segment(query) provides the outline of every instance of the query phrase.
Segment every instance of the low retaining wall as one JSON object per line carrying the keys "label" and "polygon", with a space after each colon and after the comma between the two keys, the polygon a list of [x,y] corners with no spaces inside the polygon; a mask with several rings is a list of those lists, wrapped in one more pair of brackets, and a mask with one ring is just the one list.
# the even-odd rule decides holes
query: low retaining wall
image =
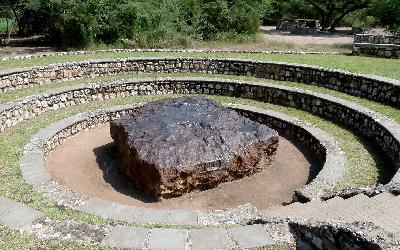
{"label": "low retaining wall", "polygon": [[[382,249],[377,239],[370,239],[366,238],[362,231],[359,226],[351,225],[336,225],[333,223],[319,223],[307,221],[305,222],[293,222],[289,223],[290,229],[294,233],[296,240],[298,249],[314,249],[319,250],[332,249],[354,249],[365,250]],[[379,235],[384,239],[390,239],[391,237],[387,235]],[[367,226],[361,227],[363,229]]]}
{"label": "low retaining wall", "polygon": [[[333,138],[321,130],[307,125],[288,116],[278,113],[241,105],[234,105],[229,107],[258,121],[277,129],[281,132],[287,129],[292,131],[286,134],[296,142],[310,147],[310,153],[321,161],[322,170],[312,182],[300,189],[297,193],[302,198],[306,200],[317,198],[323,194],[325,189],[333,187],[341,178],[344,172],[346,160]],[[48,153],[64,141],[82,131],[87,130],[133,111],[138,106],[132,105],[126,105],[100,110],[88,112],[62,120],[42,130],[34,136],[25,148],[20,164],[23,177],[27,182],[36,186],[40,189],[51,185],[51,178],[45,167],[44,158]],[[141,215],[157,215],[152,223],[185,224],[196,224],[201,223],[199,211],[185,210],[146,209],[132,206],[122,205],[94,198],[87,197],[81,194],[76,194],[74,198],[65,198],[66,191],[61,191],[56,195],[54,191],[50,193],[56,200],[61,199],[65,202],[71,199],[74,203],[68,205],[78,210],[119,220],[123,220],[135,223],[142,223]],[[97,210],[101,206],[101,211]],[[82,204],[77,206],[74,204]]]}
{"label": "low retaining wall", "polygon": [[65,63],[39,67],[8,71],[0,73],[0,94],[37,85],[59,81],[131,73],[174,73],[178,72],[220,74],[250,76],[269,79],[304,83],[327,88],[387,104],[396,107],[400,107],[400,81],[381,77],[357,74],[336,70],[297,64],[274,62],[265,62],[236,59],[205,59],[183,58],[132,58],[128,59],[107,59]]}
{"label": "low retaining wall", "polygon": [[249,50],[221,50],[215,49],[211,50],[207,49],[108,49],[104,50],[86,50],[78,51],[56,52],[51,52],[39,54],[32,54],[15,56],[5,57],[0,57],[0,61],[21,60],[36,58],[49,57],[63,56],[68,55],[83,55],[90,54],[113,53],[134,53],[138,52],[143,53],[155,52],[160,53],[218,53],[234,54],[238,53],[245,54],[278,54],[287,55],[291,54],[300,55],[351,55],[350,53],[338,52],[305,51],[263,51],[257,50],[253,51]]}
{"label": "low retaining wall", "polygon": [[[96,85],[85,85],[53,90],[47,93],[26,98],[0,107],[0,132],[19,123],[51,110],[57,110],[66,106],[76,105],[94,101],[123,97],[141,95],[186,94],[218,95],[244,98],[291,107],[303,110],[339,123],[374,141],[392,162],[392,171],[394,175],[400,168],[400,125],[392,120],[363,107],[347,101],[326,95],[314,93],[293,88],[270,84],[245,82],[198,78],[178,78],[176,79],[139,79],[113,82]],[[399,173],[393,178],[398,179],[400,175]]]}
{"label": "low retaining wall", "polygon": [[375,35],[367,34],[356,34],[354,37],[354,42],[356,43],[360,43],[379,44],[393,44],[400,45],[400,37],[396,36]]}
{"label": "low retaining wall", "polygon": [[345,155],[331,136],[317,128],[304,124],[295,119],[283,114],[271,111],[267,111],[257,108],[241,105],[237,108],[233,107],[237,112],[250,119],[268,126],[278,131],[279,135],[284,137],[310,150],[313,155],[322,167],[318,170],[319,173],[310,183],[295,191],[294,199],[298,201],[305,202],[315,199],[319,199],[330,188],[334,187],[337,182],[341,179],[345,170],[347,164],[347,160]]}
{"label": "low retaining wall", "polygon": [[360,55],[381,57],[392,58],[400,58],[400,37],[390,36],[376,35],[360,34],[356,34],[354,37],[353,50],[353,54]]}
{"label": "low retaining wall", "polygon": [[310,126],[308,126],[286,115],[270,111],[265,111],[261,109],[240,105],[240,109],[233,108],[244,116],[249,118],[255,121],[266,125],[278,131],[279,135],[284,137],[310,150],[319,163],[323,167],[319,169],[319,173],[310,183],[295,191],[294,199],[298,201],[305,202],[315,199],[318,199],[325,194],[328,189],[335,186],[335,185],[342,177],[347,164],[347,159],[345,155],[340,149],[337,144],[331,136],[317,128]]}

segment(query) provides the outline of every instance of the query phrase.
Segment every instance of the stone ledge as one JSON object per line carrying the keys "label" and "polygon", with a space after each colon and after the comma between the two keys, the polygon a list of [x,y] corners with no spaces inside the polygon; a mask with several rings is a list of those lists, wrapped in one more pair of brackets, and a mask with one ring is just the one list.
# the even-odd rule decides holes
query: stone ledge
{"label": "stone ledge", "polygon": [[391,48],[396,49],[400,49],[400,44],[383,44],[367,43],[354,43],[353,45],[356,47],[372,47],[381,48],[385,48],[389,50]]}
{"label": "stone ledge", "polygon": [[0,109],[0,132],[21,122],[32,118],[50,110],[57,110],[67,106],[77,105],[83,103],[130,96],[143,95],[184,94],[195,94],[229,96],[243,98],[297,108],[339,123],[349,128],[367,138],[371,139],[381,147],[393,164],[393,174],[396,180],[400,174],[400,125],[380,114],[348,101],[322,94],[271,84],[203,78],[161,78],[159,79],[141,79],[118,81],[93,85],[75,86],[53,90],[46,93],[25,98],[6,104],[4,109]]}
{"label": "stone ledge", "polygon": [[391,182],[391,183],[384,185],[380,185],[376,187],[362,188],[348,188],[332,194],[324,195],[320,198],[323,200],[328,200],[332,199],[336,197],[340,197],[346,199],[356,196],[360,194],[363,194],[371,198],[372,197],[376,196],[383,193],[390,193],[394,195],[399,196],[400,194],[400,182],[397,182],[397,178],[393,178]]}
{"label": "stone ledge", "polygon": [[400,107],[400,81],[382,77],[376,77],[365,74],[359,74],[333,69],[329,69],[307,65],[281,62],[255,61],[243,59],[195,58],[181,58],[166,57],[162,58],[131,58],[109,59],[96,59],[84,61],[62,63],[23,69],[18,69],[14,71],[0,72],[0,93],[10,92],[16,90],[53,82],[120,74],[135,73],[178,73],[198,73],[221,74],[237,75],[304,83],[327,88],[383,103],[396,107]]}
{"label": "stone ledge", "polygon": [[194,250],[219,249],[254,249],[252,248],[262,249],[266,247],[273,247],[276,242],[262,226],[258,225],[250,225],[248,226],[240,226],[231,228],[227,230],[223,228],[193,229],[180,229],[158,228],[149,229],[140,227],[118,226],[113,229],[103,241],[102,245],[106,246],[130,249],[174,249],[179,250],[190,249]]}
{"label": "stone ledge", "polygon": [[6,225],[8,227],[15,230],[19,229],[25,226],[30,225],[35,221],[39,219],[44,217],[44,214],[38,211],[28,207],[22,204],[1,196],[0,197],[0,224]]}
{"label": "stone ledge", "polygon": [[[73,228],[75,236],[79,235],[75,240],[79,242],[85,242],[84,237],[90,238],[93,237],[93,232],[99,233],[98,239],[104,247],[132,249],[209,249],[237,248],[236,242],[243,243],[259,248],[274,246],[275,242],[266,230],[262,231],[262,227],[258,225],[246,226],[240,226],[229,229],[236,232],[234,236],[229,236],[227,230],[223,228],[185,229],[158,228],[136,227],[119,225],[115,226],[106,225],[102,228],[93,225],[73,223],[62,230],[64,230],[63,235]],[[15,230],[19,230],[20,233],[42,237],[47,237],[46,232],[52,232],[62,224],[68,225],[71,221],[54,221],[44,217],[43,213],[33,209],[29,208],[22,204],[0,196],[0,224]],[[44,222],[50,230],[41,230]],[[77,226],[83,226],[81,230],[76,229]],[[66,242],[70,237],[61,240]],[[253,235],[255,231],[258,235]],[[207,245],[204,245],[206,241]]]}
{"label": "stone ledge", "polygon": [[52,52],[44,54],[24,55],[21,56],[7,57],[0,58],[0,61],[22,60],[29,59],[47,57],[53,57],[69,55],[85,55],[89,54],[110,53],[122,53],[145,52],[152,52],[169,53],[173,52],[192,53],[226,53],[231,54],[235,53],[250,54],[285,54],[314,55],[351,55],[350,53],[332,52],[323,52],[301,51],[262,51],[240,50],[213,50],[191,49],[110,49],[108,50],[80,51],[64,52]]}
{"label": "stone ledge", "polygon": [[236,227],[228,229],[229,232],[234,241],[237,243],[240,249],[251,249],[256,248],[260,246],[273,245],[274,243],[273,239],[272,238],[261,225],[247,225],[249,226]]}
{"label": "stone ledge", "polygon": [[354,37],[353,50],[353,55],[360,55],[380,57],[391,58],[400,58],[400,37],[379,35],[366,34],[362,35],[357,33]]}
{"label": "stone ledge", "polygon": [[[234,105],[230,107],[250,118],[268,125],[283,133],[288,127],[292,131],[293,135],[285,134],[285,135],[310,147],[311,150],[321,162],[322,168],[330,168],[323,171],[309,184],[297,191],[298,197],[303,200],[309,200],[318,198],[324,193],[323,190],[334,186],[341,178],[345,170],[346,160],[335,141],[326,133],[316,128],[305,124],[288,116],[276,112],[272,112],[248,106]],[[26,147],[20,162],[21,170],[26,181],[38,187],[45,186],[51,179],[47,179],[42,182],[38,179],[26,178],[33,171],[43,172],[47,173],[44,163],[45,154],[52,150],[70,137],[84,130],[89,129],[133,111],[138,106],[130,105],[113,107],[109,109],[104,109],[83,113],[60,121],[42,130],[32,137],[31,141]],[[103,217],[135,223],[142,224],[167,224],[192,225],[201,223],[198,211],[192,210],[147,209],[131,206],[123,205],[99,199],[84,196],[84,205],[75,207],[77,210]],[[332,159],[332,161],[324,165],[326,159]],[[27,166],[31,166],[32,162],[35,162],[32,170]],[[78,199],[82,199],[82,194],[80,194]]]}

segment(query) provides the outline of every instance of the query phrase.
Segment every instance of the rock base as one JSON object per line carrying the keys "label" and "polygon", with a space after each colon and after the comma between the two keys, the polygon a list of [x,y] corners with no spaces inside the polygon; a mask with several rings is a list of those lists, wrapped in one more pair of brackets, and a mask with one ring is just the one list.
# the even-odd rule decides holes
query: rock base
{"label": "rock base", "polygon": [[151,194],[157,199],[176,197],[194,190],[205,190],[215,187],[221,183],[230,181],[254,174],[264,169],[273,161],[279,142],[278,133],[274,130],[243,117],[234,111],[219,105],[208,99],[200,97],[183,97],[176,99],[170,99],[151,103],[139,108],[129,115],[111,122],[110,132],[122,156],[122,168],[137,187]]}

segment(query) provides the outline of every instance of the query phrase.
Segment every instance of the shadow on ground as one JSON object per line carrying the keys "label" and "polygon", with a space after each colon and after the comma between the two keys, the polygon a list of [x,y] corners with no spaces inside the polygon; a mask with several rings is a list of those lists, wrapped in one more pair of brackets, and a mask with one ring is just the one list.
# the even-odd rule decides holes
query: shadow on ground
{"label": "shadow on ground", "polygon": [[111,185],[116,191],[120,193],[141,201],[147,203],[152,203],[157,202],[153,197],[147,194],[136,188],[129,178],[125,174],[120,167],[121,161],[121,157],[115,144],[114,143],[110,143],[96,148],[93,151],[96,157],[96,161],[99,167],[103,173],[103,177],[105,181]]}

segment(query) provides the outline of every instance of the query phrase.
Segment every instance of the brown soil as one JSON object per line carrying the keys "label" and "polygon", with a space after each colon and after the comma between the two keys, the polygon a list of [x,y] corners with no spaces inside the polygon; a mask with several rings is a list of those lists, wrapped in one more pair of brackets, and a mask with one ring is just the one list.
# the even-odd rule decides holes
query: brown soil
{"label": "brown soil", "polygon": [[295,45],[323,45],[346,44],[353,44],[353,35],[348,33],[352,30],[344,29],[339,28],[337,32],[329,33],[320,33],[312,35],[302,35],[292,34],[289,32],[284,32],[276,30],[276,28],[271,26],[264,26],[259,29],[263,33],[263,37],[266,42],[271,41],[287,43],[291,43]]}
{"label": "brown soil", "polygon": [[50,153],[46,160],[46,165],[50,173],[58,182],[75,191],[106,200],[125,204],[145,207],[195,209],[208,210],[228,208],[250,203],[261,209],[292,201],[293,191],[304,185],[314,174],[316,166],[313,160],[309,160],[304,152],[284,138],[280,138],[280,144],[274,164],[261,173],[232,182],[223,184],[213,189],[202,192],[193,192],[180,197],[157,202],[131,185],[128,179],[119,169],[119,155],[109,133],[109,125],[103,125],[89,131],[83,132],[65,142]]}

